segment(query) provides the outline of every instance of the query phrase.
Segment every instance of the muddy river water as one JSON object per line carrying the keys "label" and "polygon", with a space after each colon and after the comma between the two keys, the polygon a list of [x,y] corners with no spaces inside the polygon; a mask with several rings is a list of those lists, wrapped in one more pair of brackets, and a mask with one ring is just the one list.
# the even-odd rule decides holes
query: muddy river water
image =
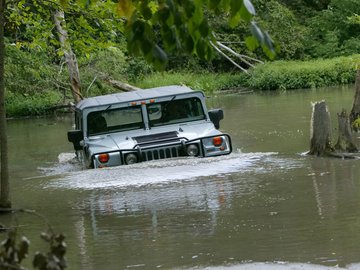
{"label": "muddy river water", "polygon": [[[208,98],[209,107],[223,107],[225,116],[220,128],[232,136],[234,151],[230,156],[201,159],[182,159],[166,160],[98,170],[83,170],[73,161],[72,145],[67,142],[66,131],[72,128],[72,117],[63,114],[54,118],[12,120],[8,121],[12,199],[15,207],[33,209],[45,216],[56,232],[63,232],[67,236],[69,269],[286,269],[331,269],[335,267],[350,269],[360,269],[360,161],[311,157],[304,155],[309,146],[311,102],[326,99],[333,121],[334,141],[337,135],[336,115],[342,108],[351,109],[353,94],[353,86],[323,89],[241,95],[230,94]],[[20,234],[25,234],[31,241],[31,253],[46,247],[38,235],[47,228],[44,221],[32,215],[21,213],[13,216],[0,216],[0,223],[18,225]]]}

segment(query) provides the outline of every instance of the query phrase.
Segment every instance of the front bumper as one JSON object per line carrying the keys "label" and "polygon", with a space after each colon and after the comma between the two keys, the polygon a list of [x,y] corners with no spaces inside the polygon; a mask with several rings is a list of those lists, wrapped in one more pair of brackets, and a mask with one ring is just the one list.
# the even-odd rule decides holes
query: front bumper
{"label": "front bumper", "polygon": [[[222,135],[203,137],[192,140],[188,140],[185,138],[178,138],[175,140],[166,140],[149,144],[136,144],[133,148],[95,154],[92,157],[93,168],[97,168],[124,165],[147,161],[180,157],[185,156],[210,157],[213,156],[226,155],[232,153],[231,137],[227,134],[220,134]],[[104,159],[104,155],[108,155],[108,159]]]}

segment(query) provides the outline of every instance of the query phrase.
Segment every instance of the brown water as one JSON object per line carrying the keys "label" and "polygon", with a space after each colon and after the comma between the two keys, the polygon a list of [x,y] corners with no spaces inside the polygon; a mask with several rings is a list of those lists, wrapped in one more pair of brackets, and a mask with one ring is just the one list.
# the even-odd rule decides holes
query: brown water
{"label": "brown water", "polygon": [[[309,132],[312,101],[327,100],[334,123],[334,141],[336,137],[336,114],[343,108],[351,109],[353,94],[352,87],[297,91],[293,92],[219,96],[208,99],[209,107],[223,107],[225,115],[221,128],[232,136],[234,153],[225,157],[202,159],[181,159],[151,162],[101,170],[90,170],[82,171],[71,160],[72,147],[67,141],[65,132],[72,127],[72,118],[67,115],[55,118],[15,120],[9,121],[9,136],[13,202],[15,207],[34,209],[45,216],[57,231],[67,234],[68,252],[67,258],[71,269],[160,269],[218,267],[232,265],[237,269],[264,269],[263,261],[277,265],[265,264],[266,269],[312,269],[313,265],[337,266],[360,270],[360,161],[309,157],[302,154],[309,149]],[[15,216],[1,216],[0,223],[20,225],[20,233],[26,234],[32,241],[32,252],[45,247],[38,234],[47,228],[42,220],[31,215],[19,214]],[[277,262],[302,263],[289,265]]]}

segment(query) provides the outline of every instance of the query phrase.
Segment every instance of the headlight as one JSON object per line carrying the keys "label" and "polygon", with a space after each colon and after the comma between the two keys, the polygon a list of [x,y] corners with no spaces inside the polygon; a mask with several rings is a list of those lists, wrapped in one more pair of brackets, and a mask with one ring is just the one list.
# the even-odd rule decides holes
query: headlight
{"label": "headlight", "polygon": [[189,144],[191,145],[188,145],[186,149],[187,155],[192,156],[197,156],[199,154],[199,150],[198,146],[194,144]]}
{"label": "headlight", "polygon": [[138,158],[136,154],[132,153],[130,153],[126,155],[125,158],[125,163],[129,165],[132,164],[133,164],[138,162]]}

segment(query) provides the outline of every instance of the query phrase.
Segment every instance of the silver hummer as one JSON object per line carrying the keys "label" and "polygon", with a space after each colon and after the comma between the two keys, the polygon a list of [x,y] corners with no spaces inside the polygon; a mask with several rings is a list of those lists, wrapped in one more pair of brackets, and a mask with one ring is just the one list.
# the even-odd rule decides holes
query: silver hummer
{"label": "silver hummer", "polygon": [[194,90],[183,86],[166,86],[154,88],[87,98],[77,104],[75,110],[75,130],[68,131],[68,140],[73,143],[77,156],[87,168],[97,168],[130,164],[146,161],[184,156],[206,157],[230,154],[232,150],[231,140],[230,136],[219,131],[219,121],[224,118],[222,109],[207,110],[203,92]]}

